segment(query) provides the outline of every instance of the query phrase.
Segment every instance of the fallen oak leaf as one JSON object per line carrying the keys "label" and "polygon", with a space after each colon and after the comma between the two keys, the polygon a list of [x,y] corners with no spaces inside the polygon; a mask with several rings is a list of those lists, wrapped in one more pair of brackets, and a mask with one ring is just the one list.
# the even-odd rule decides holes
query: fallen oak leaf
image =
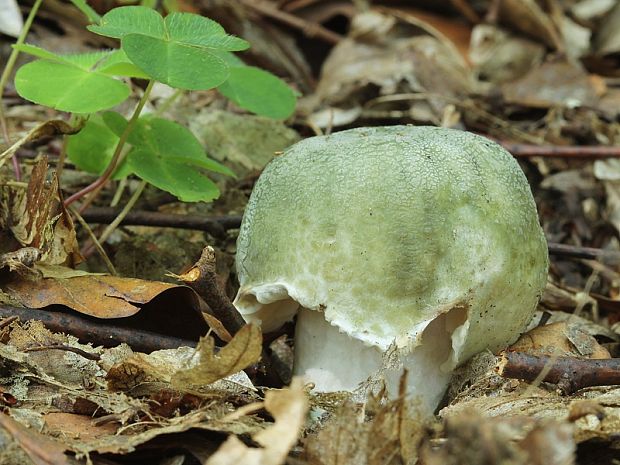
{"label": "fallen oak leaf", "polygon": [[252,439],[258,443],[263,448],[252,448],[247,446],[235,436],[231,435],[209,459],[205,465],[236,465],[240,463],[247,465],[279,465],[284,463],[289,451],[297,442],[301,430],[304,424],[309,404],[301,379],[295,378],[289,387],[281,390],[274,390],[266,392],[264,404],[266,409],[275,418],[275,424],[253,435]]}
{"label": "fallen oak leaf", "polygon": [[240,371],[255,363],[260,359],[262,348],[262,333],[260,327],[253,325],[246,325],[237,332],[229,343],[216,353],[214,339],[208,336],[200,340],[196,348],[196,354],[199,358],[198,363],[191,368],[178,370],[172,377],[171,383],[174,388],[188,392],[193,392],[191,386],[198,388],[224,378]]}
{"label": "fallen oak leaf", "polygon": [[119,318],[131,316],[141,310],[138,305],[147,303],[163,292],[172,289],[181,287],[166,283],[142,280],[135,278],[127,278],[89,274],[85,276],[77,276],[70,278],[48,278],[35,282],[20,280],[14,280],[2,286],[5,292],[24,306],[30,308],[41,308],[51,305],[64,305],[80,313],[101,318]]}
{"label": "fallen oak leaf", "polygon": [[[88,316],[100,319],[114,319],[112,327],[119,327],[118,335],[113,328],[108,338],[123,342],[128,328],[153,334],[147,337],[162,335],[190,341],[192,346],[208,331],[209,327],[203,316],[202,308],[206,306],[192,290],[187,287],[167,283],[130,278],[96,275],[77,276],[69,278],[46,278],[35,281],[26,281],[12,274],[5,283],[0,276],[0,303],[8,301],[9,305],[26,307],[30,309],[46,309],[41,314],[41,319],[47,319],[47,313],[72,315],[67,308]],[[74,334],[86,341],[97,333],[95,324],[90,330],[95,329],[95,333],[81,330],[78,322],[74,321],[74,326],[68,326],[59,330]],[[166,343],[162,346],[147,343],[151,350],[179,346]],[[57,267],[51,272],[56,276],[64,275]],[[145,350],[145,345],[131,337],[135,341]],[[68,269],[67,276],[75,270]]]}
{"label": "fallen oak leaf", "polygon": [[28,456],[34,465],[73,465],[78,463],[63,453],[67,448],[61,444],[52,440],[40,433],[26,428],[6,414],[0,414],[0,428],[4,429],[22,449]]}

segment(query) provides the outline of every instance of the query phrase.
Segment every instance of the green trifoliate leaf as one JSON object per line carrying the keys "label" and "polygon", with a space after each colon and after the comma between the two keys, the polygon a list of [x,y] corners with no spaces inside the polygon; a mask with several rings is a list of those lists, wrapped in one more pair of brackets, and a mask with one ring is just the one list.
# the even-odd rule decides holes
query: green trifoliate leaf
{"label": "green trifoliate leaf", "polygon": [[157,118],[146,117],[139,120],[138,128],[139,138],[144,144],[134,146],[127,156],[127,162],[130,169],[141,178],[161,189],[171,193],[183,201],[209,201],[219,196],[219,191],[214,183],[196,168],[204,168],[226,174],[232,174],[230,170],[216,162],[207,158],[203,148],[200,143],[188,129],[178,124],[168,120]]}
{"label": "green trifoliate leaf", "polygon": [[269,72],[250,66],[230,67],[230,76],[218,89],[223,95],[241,107],[260,115],[276,119],[284,119],[291,115],[295,109],[296,97],[292,89],[283,81]]}
{"label": "green trifoliate leaf", "polygon": [[91,25],[86,27],[91,31],[100,35],[115,38],[121,38],[128,34],[141,34],[158,38],[163,38],[165,34],[164,20],[160,14],[153,9],[141,6],[125,6],[112,9],[102,17],[99,25]]}
{"label": "green trifoliate leaf", "polygon": [[227,34],[222,26],[218,23],[210,19],[197,15],[189,13],[172,13],[165,18],[165,24],[168,35],[171,41],[199,47],[211,48],[219,50],[232,51],[240,51],[249,48],[250,44],[246,41],[240,38]]}
{"label": "green trifoliate leaf", "polygon": [[128,87],[122,82],[102,74],[86,70],[72,63],[59,62],[46,60],[38,60],[22,66],[17,72],[15,79],[15,86],[19,95],[33,102],[51,107],[61,111],[77,113],[92,113],[112,107],[120,103],[128,97],[130,92]]}
{"label": "green trifoliate leaf", "polygon": [[173,159],[166,159],[166,154],[161,152],[154,153],[144,149],[133,149],[128,160],[130,167],[134,173],[151,184],[178,197],[181,201],[190,202],[203,201],[207,202],[219,197],[219,190],[213,182],[193,166],[183,162],[179,162]]}
{"label": "green trifoliate leaf", "polygon": [[98,65],[97,71],[108,75],[132,77],[147,79],[150,77],[146,74],[130,61],[123,50],[116,50]]}
{"label": "green trifoliate leaf", "polygon": [[[67,153],[70,160],[80,169],[91,173],[98,174],[103,173],[111,160],[119,138],[104,122],[101,116],[95,114],[86,124],[79,133],[69,137],[67,148]],[[121,163],[113,175],[113,179],[121,179],[127,176],[130,172],[125,163]],[[120,118],[124,120],[119,114],[115,113]]]}
{"label": "green trifoliate leaf", "polygon": [[130,34],[123,37],[121,43],[123,49],[132,62],[152,78],[172,87],[189,90],[201,90],[213,88],[224,82],[229,76],[228,68],[220,58],[204,49],[139,34]]}
{"label": "green trifoliate leaf", "polygon": [[228,77],[228,66],[217,54],[222,52],[243,50],[249,47],[249,43],[244,40],[227,34],[222,26],[216,22],[198,15],[187,13],[172,13],[164,19],[157,12],[145,7],[134,6],[116,8],[104,16],[98,26],[89,26],[90,30],[99,34],[121,39],[121,46],[129,60],[151,78],[176,88],[191,90],[201,90],[216,87],[224,82]]}
{"label": "green trifoliate leaf", "polygon": [[[201,170],[203,169],[227,175],[235,176],[231,170],[217,162],[208,158],[201,144],[187,128],[171,121],[144,115],[139,119],[128,138],[128,143],[132,146],[116,176],[132,173],[161,189],[171,193],[184,201],[211,201],[219,195],[219,191],[215,185]],[[98,157],[109,161],[112,151],[126,127],[128,121],[116,112],[106,112],[92,125],[89,121],[88,130],[71,148],[70,156],[72,160],[79,146],[84,154],[90,149],[92,153],[103,154]],[[96,167],[100,168],[99,161],[91,161],[73,160],[92,171]],[[106,126],[105,130],[100,129],[100,121]]]}
{"label": "green trifoliate leaf", "polygon": [[29,44],[16,44],[12,46],[15,49],[22,53],[25,53],[36,57],[53,61],[65,62],[62,56],[49,51],[35,45]]}

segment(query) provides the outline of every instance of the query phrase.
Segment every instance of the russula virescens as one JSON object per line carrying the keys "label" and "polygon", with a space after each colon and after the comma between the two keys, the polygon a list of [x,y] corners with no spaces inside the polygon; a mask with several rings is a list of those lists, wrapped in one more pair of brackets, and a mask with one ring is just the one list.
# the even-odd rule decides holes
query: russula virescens
{"label": "russula virescens", "polygon": [[274,331],[297,314],[294,372],[315,383],[318,391],[352,390],[382,367],[389,391],[395,394],[402,369],[392,363],[396,356],[408,370],[408,392],[420,398],[422,405],[433,411],[441,399],[454,367],[486,348],[497,350],[515,341],[532,316],[546,282],[548,263],[547,247],[528,182],[514,158],[496,143],[469,132],[430,127],[395,126],[353,129],[300,141],[269,163],[257,182],[244,215],[238,240],[236,261],[240,288],[234,304],[247,321],[259,322],[265,332]]}

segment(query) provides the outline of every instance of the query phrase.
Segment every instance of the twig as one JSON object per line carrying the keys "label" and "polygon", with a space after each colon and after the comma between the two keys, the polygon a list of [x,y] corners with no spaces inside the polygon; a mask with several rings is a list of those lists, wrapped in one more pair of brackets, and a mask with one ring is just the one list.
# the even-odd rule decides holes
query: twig
{"label": "twig", "polygon": [[213,314],[223,325],[229,333],[234,334],[246,324],[244,320],[218,283],[216,270],[215,251],[210,245],[204,248],[200,258],[189,271],[180,276],[179,279],[197,292],[209,306]]}
{"label": "twig", "polygon": [[343,40],[343,36],[333,32],[317,23],[309,22],[303,19],[279,9],[269,2],[253,0],[240,0],[242,4],[246,7],[264,15],[280,21],[303,32],[308,37],[316,37],[322,39],[328,43],[335,44]]}
{"label": "twig", "polygon": [[125,205],[115,219],[111,222],[108,225],[101,234],[97,241],[90,247],[83,251],[83,255],[86,257],[90,256],[93,249],[97,243],[101,244],[105,243],[112,233],[116,230],[123,220],[131,210],[139,198],[148,183],[142,180]]}
{"label": "twig", "polygon": [[184,346],[195,347],[196,341],[183,339],[142,330],[111,325],[103,320],[96,320],[64,313],[5,306],[0,306],[0,318],[18,317],[21,321],[36,320],[41,321],[46,327],[52,331],[72,334],[83,342],[89,342],[107,347],[112,347],[124,343],[128,344],[134,350],[144,352],[150,352],[161,349],[172,349]]}
{"label": "twig", "polygon": [[481,19],[476,12],[466,0],[450,0],[453,6],[469,21],[474,24],[477,24],[481,22]]}
{"label": "twig", "polygon": [[[215,254],[213,247],[208,246],[203,249],[201,256],[194,266],[186,273],[178,277],[182,281],[197,292],[210,307],[211,314],[219,320],[227,331],[233,335],[246,324],[244,320],[217,281]],[[282,380],[274,369],[270,354],[263,347],[260,362],[246,369],[247,374],[255,374],[258,378],[260,384],[268,386],[277,386],[282,384]]]}
{"label": "twig", "polygon": [[512,143],[491,138],[501,145],[515,157],[535,157],[533,156],[552,158],[582,158],[586,159],[599,158],[620,158],[620,146],[570,146],[542,145],[515,143]]}
{"label": "twig", "polygon": [[5,327],[18,320],[18,317],[16,316],[13,316],[2,319],[0,322],[0,329],[4,328]]}
{"label": "twig", "polygon": [[50,350],[61,350],[71,352],[81,356],[89,360],[98,361],[100,360],[100,356],[98,354],[90,353],[78,348],[64,345],[60,344],[54,344],[50,345],[31,347],[23,349],[23,352],[34,352]]}
{"label": "twig", "polygon": [[597,260],[609,265],[615,265],[620,264],[620,251],[607,250],[603,249],[577,246],[555,243],[548,243],[549,254],[557,256],[566,256],[574,258]]}
{"label": "twig", "polygon": [[[240,228],[242,215],[234,215],[208,218],[197,216],[159,213],[159,212],[137,211],[130,212],[120,224],[127,225],[135,225],[161,227],[171,227],[181,229],[193,229],[207,232],[215,237],[220,238],[225,236],[224,231]],[[589,247],[576,246],[550,242],[548,246],[550,255],[599,260],[604,263],[611,265],[620,264],[620,251],[615,251]],[[113,220],[118,214],[120,210],[109,208],[91,207],[83,214],[83,218],[89,223],[107,223]]]}
{"label": "twig", "polygon": [[[217,238],[224,238],[226,230],[239,228],[241,221],[241,216],[239,215],[216,217],[209,218],[198,216],[172,214],[135,210],[127,214],[121,223],[123,225],[134,225],[164,227],[171,227],[181,229],[191,229],[204,231]],[[120,212],[119,209],[104,207],[91,207],[81,214],[85,221],[92,223],[98,223],[107,224],[117,217]]]}
{"label": "twig", "polygon": [[543,381],[556,384],[563,393],[569,394],[585,387],[612,385],[620,384],[620,359],[616,358],[608,359],[583,359],[572,357],[535,356],[526,353],[504,351],[495,369],[501,377],[534,381],[545,367],[549,367]]}

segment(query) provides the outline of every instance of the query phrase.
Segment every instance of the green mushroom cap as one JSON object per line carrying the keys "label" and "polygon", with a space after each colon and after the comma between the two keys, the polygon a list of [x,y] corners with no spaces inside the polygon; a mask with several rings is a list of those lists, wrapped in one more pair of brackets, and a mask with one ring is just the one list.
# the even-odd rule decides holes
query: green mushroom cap
{"label": "green mushroom cap", "polygon": [[325,320],[345,334],[385,351],[391,344],[410,351],[421,343],[423,331],[440,316],[451,341],[451,351],[444,363],[449,369],[485,348],[496,349],[513,342],[531,318],[546,283],[548,263],[547,247],[527,180],[514,158],[495,142],[467,132],[433,127],[396,126],[354,129],[300,141],[270,163],[259,178],[246,209],[238,240],[236,264],[241,288],[234,303],[247,321],[260,321],[265,331],[274,330],[293,317],[299,307],[323,312]]}

